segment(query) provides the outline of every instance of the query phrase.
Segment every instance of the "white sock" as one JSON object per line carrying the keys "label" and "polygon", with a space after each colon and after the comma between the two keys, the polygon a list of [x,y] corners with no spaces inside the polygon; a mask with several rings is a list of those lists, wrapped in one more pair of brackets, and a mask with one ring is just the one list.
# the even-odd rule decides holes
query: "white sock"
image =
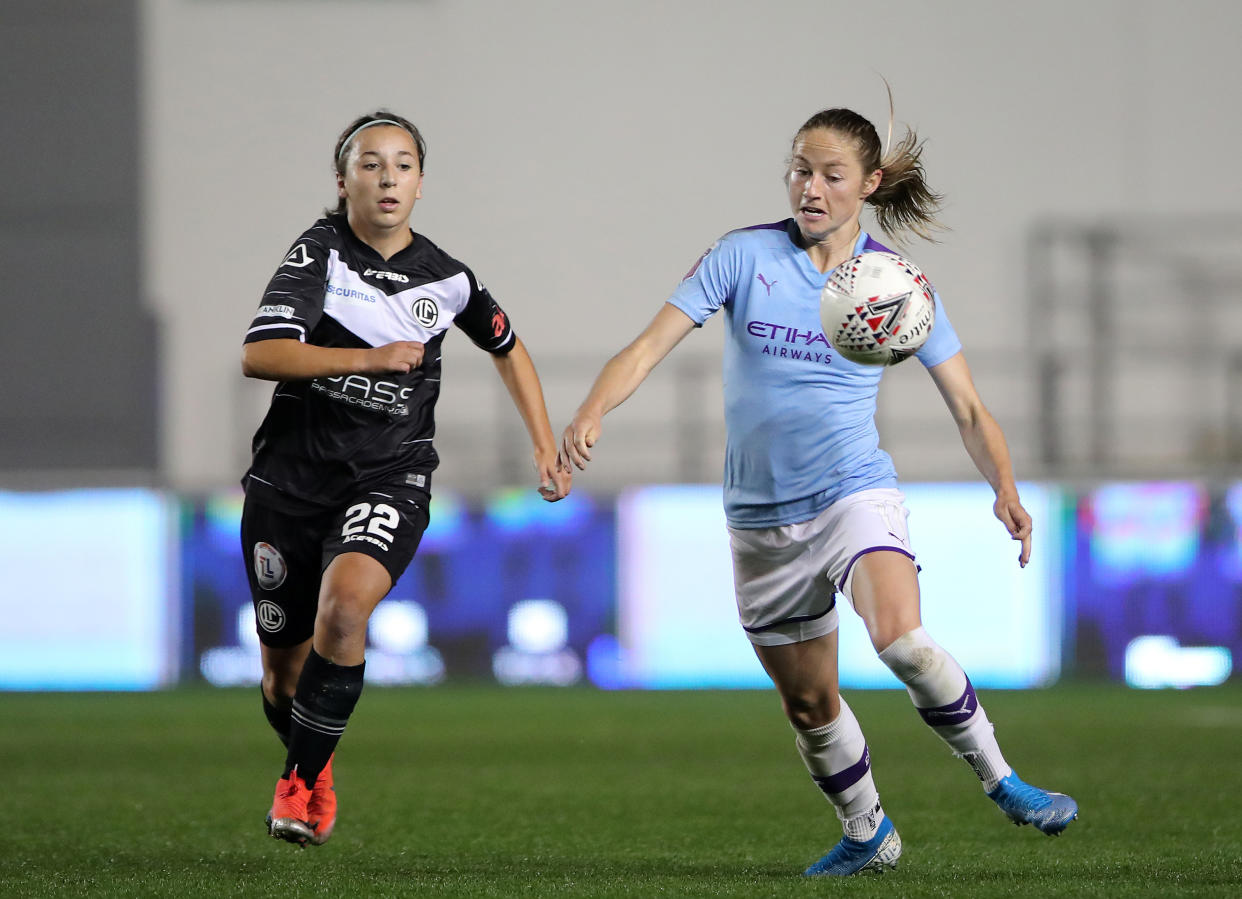
{"label": "white sock", "polygon": [[953,749],[955,754],[968,762],[982,783],[985,791],[992,791],[1000,780],[1011,772],[995,739],[993,726],[978,701],[969,679],[953,657],[931,639],[923,628],[919,627],[900,637],[878,654],[879,658],[905,685],[915,706],[927,724]]}
{"label": "white sock", "polygon": [[871,772],[869,751],[857,720],[845,700],[841,699],[841,713],[829,724],[810,730],[795,729],[797,748],[813,780],[832,804],[847,836],[864,842],[874,836],[884,816]]}

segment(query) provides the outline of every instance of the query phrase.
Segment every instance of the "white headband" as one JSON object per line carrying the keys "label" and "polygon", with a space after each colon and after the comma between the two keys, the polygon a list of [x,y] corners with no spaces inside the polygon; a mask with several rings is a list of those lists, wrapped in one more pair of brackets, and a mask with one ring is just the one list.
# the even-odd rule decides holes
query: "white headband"
{"label": "white headband", "polygon": [[398,122],[390,119],[379,119],[366,122],[354,129],[342,143],[338,156],[338,162],[342,158],[353,139],[362,131],[372,126],[384,124],[396,126],[405,130],[405,126]]}

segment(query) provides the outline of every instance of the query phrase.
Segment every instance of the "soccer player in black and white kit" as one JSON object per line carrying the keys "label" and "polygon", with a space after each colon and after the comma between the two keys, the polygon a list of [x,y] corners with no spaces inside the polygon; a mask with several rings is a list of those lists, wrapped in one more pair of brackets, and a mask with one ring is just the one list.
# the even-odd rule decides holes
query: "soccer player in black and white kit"
{"label": "soccer player in black and white kit", "polygon": [[246,490],[241,535],[262,649],[264,711],[288,751],[268,819],[269,834],[289,842],[323,844],[337,820],[331,759],[362,689],[368,617],[411,562],[427,523],[432,474],[439,461],[433,445],[433,410],[439,392],[441,345],[449,325],[455,325],[491,355],[531,438],[540,494],[555,502],[570,491],[570,472],[557,466],[557,450],[534,365],[507,317],[469,268],[408,227],[412,208],[421,195],[426,145],[415,125],[383,109],[353,121],[338,138],[335,154],[338,207],[299,236],[272,278],[245,339],[242,366],[245,376],[277,381],[269,410],[253,439],[253,462],[242,481]]}

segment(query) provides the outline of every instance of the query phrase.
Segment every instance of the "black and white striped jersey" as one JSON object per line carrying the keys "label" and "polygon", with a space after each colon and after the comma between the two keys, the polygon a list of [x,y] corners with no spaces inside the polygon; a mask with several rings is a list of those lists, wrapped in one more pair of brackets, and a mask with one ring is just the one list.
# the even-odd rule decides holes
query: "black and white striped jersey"
{"label": "black and white striped jersey", "polygon": [[412,244],[386,260],[354,235],[343,214],[323,217],[297,239],[268,285],[244,342],[288,337],[323,347],[368,348],[405,340],[425,343],[424,362],[408,374],[361,374],[277,383],[267,415],[253,438],[253,462],[242,483],[270,502],[296,505],[335,506],[357,494],[359,489],[397,482],[430,490],[430,476],[439,461],[432,442],[441,370],[441,343],[450,324],[455,324],[486,352],[504,355],[514,346],[515,337],[507,317],[470,269],[415,232]]}

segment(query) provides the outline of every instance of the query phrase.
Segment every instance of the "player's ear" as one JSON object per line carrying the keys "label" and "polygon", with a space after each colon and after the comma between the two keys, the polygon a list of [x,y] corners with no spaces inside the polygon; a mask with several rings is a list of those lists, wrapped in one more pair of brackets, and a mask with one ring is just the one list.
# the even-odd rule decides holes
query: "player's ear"
{"label": "player's ear", "polygon": [[865,179],[862,185],[862,194],[861,198],[865,200],[880,186],[883,178],[883,169],[876,169]]}
{"label": "player's ear", "polygon": [[420,173],[417,184],[416,189],[415,200],[422,199],[422,193],[423,175],[424,174]]}
{"label": "player's ear", "polygon": [[338,198],[345,199],[346,197],[345,182],[344,176],[338,172],[336,176],[337,186]]}

